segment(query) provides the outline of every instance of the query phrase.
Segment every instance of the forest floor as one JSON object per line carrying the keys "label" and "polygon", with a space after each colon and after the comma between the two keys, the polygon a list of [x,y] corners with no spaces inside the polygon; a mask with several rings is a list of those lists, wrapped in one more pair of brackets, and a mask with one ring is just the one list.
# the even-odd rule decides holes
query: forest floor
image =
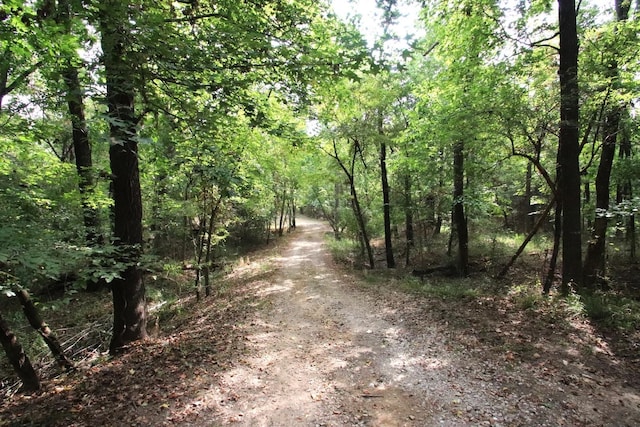
{"label": "forest floor", "polygon": [[301,218],[297,230],[281,242],[279,247],[257,252],[228,275],[229,288],[202,302],[189,301],[180,315],[168,320],[156,337],[130,348],[127,354],[81,367],[74,373],[45,381],[44,391],[30,396],[16,395],[0,404],[0,425],[30,425],[94,426],[98,425],[293,426],[640,426],[640,376],[637,357],[620,356],[585,319],[568,320],[559,313],[547,312],[540,317],[513,305],[505,298],[480,297],[454,300],[430,298],[401,290],[398,279],[377,280],[334,264],[323,239],[328,228],[319,221]]}

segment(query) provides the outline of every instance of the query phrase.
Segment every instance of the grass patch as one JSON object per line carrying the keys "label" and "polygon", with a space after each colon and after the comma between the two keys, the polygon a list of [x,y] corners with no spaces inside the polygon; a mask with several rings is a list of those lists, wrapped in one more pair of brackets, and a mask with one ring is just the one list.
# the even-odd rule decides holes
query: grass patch
{"label": "grass patch", "polygon": [[614,293],[594,293],[580,296],[583,302],[585,314],[591,319],[606,326],[625,331],[632,331],[640,329],[640,302]]}
{"label": "grass patch", "polygon": [[352,264],[356,261],[359,248],[358,242],[354,240],[344,238],[339,240],[332,237],[326,239],[328,247],[335,261],[346,264]]}
{"label": "grass patch", "polygon": [[[480,254],[494,258],[500,258],[511,257],[516,250],[522,243],[526,237],[526,234],[514,233],[508,233],[503,230],[499,230],[492,233],[474,233],[470,240],[470,252],[473,254]],[[552,245],[548,235],[543,233],[539,233],[531,240],[524,251],[524,255],[538,253],[542,253]]]}
{"label": "grass patch", "polygon": [[516,307],[517,307],[521,310],[533,311],[539,308],[546,300],[540,291],[541,287],[540,283],[536,283],[535,286],[527,285],[516,285],[510,288],[509,295],[512,299]]}
{"label": "grass patch", "polygon": [[410,278],[405,281],[406,287],[411,291],[425,296],[438,298],[444,300],[464,300],[477,298],[483,294],[482,289],[469,279],[431,280],[427,280],[421,281],[420,279]]}
{"label": "grass patch", "polygon": [[604,326],[616,329],[623,332],[632,332],[640,329],[640,302],[612,292],[594,292],[581,294],[573,293],[566,298],[567,307],[569,312],[574,315],[583,316],[591,320]]}

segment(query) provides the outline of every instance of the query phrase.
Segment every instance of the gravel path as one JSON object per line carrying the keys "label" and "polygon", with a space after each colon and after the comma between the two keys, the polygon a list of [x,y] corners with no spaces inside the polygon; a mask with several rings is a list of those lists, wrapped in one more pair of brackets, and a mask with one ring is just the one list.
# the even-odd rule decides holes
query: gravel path
{"label": "gravel path", "polygon": [[[256,293],[268,302],[246,325],[247,356],[219,378],[219,386],[208,392],[207,399],[216,403],[217,423],[253,426],[466,426],[470,425],[515,426],[640,425],[640,399],[636,390],[614,390],[613,396],[598,395],[597,388],[582,387],[588,378],[576,378],[563,382],[543,368],[535,371],[528,365],[515,365],[507,359],[494,360],[456,348],[454,338],[446,325],[428,318],[416,318],[416,313],[421,312],[420,301],[407,295],[387,290],[383,293],[358,286],[355,277],[335,268],[323,242],[323,235],[328,231],[322,222],[302,218],[296,235],[277,261],[279,272],[275,279],[256,287]],[[601,412],[618,393],[622,394],[613,415]]]}

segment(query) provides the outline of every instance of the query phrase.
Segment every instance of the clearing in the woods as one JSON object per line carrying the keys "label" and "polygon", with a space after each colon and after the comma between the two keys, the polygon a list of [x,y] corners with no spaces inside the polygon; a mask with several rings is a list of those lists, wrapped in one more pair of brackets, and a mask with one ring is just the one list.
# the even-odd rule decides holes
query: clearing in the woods
{"label": "clearing in the woods", "polygon": [[214,299],[185,305],[183,314],[161,326],[158,336],[133,348],[122,357],[83,367],[68,377],[50,380],[41,394],[15,397],[1,406],[0,425],[92,425],[399,426],[631,426],[640,425],[640,392],[633,361],[619,359],[584,319],[567,323],[559,317],[529,315],[496,298],[471,298],[453,301],[431,299],[399,290],[399,279],[373,280],[334,265],[323,239],[328,229],[321,221],[299,218],[297,230],[275,249],[266,250],[237,266],[227,279],[234,285]]}

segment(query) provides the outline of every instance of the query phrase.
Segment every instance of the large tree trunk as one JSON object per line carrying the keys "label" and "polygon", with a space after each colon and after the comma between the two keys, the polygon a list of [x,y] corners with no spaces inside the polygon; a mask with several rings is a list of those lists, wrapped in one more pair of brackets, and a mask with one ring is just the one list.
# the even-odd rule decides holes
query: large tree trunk
{"label": "large tree trunk", "polygon": [[596,210],[591,238],[588,244],[586,258],[584,264],[584,285],[591,288],[596,282],[599,276],[604,275],[605,269],[605,261],[606,235],[608,223],[608,215],[610,196],[610,179],[613,162],[615,156],[616,138],[619,122],[619,111],[616,106],[613,110],[606,116],[604,129],[605,135],[602,150],[601,157],[595,182],[596,192]]}
{"label": "large tree trunk", "polygon": [[83,212],[86,240],[89,245],[94,245],[100,241],[100,224],[98,212],[91,202],[91,196],[96,184],[92,161],[92,153],[84,111],[84,105],[81,86],[78,76],[78,69],[69,66],[63,73],[64,80],[67,87],[67,102],[72,124],[72,135],[76,167],[79,179],[79,187]]}
{"label": "large tree trunk", "polygon": [[469,273],[468,264],[468,230],[467,221],[464,209],[464,144],[461,140],[454,144],[453,154],[454,158],[453,177],[454,181],[453,204],[453,212],[452,217],[458,241],[458,261],[457,265],[460,276],[467,277]]}
{"label": "large tree trunk", "polygon": [[[72,137],[74,154],[79,182],[79,188],[82,206],[86,240],[89,246],[98,243],[100,234],[100,223],[97,209],[93,206],[90,199],[96,183],[92,160],[92,150],[85,115],[84,99],[82,87],[79,78],[78,70],[70,58],[61,74],[66,87],[66,99],[72,126]],[[57,22],[64,27],[66,32],[71,34],[71,28],[72,10],[68,0],[60,0],[58,6]]]}
{"label": "large tree trunk", "polygon": [[146,309],[145,290],[142,271],[139,264],[143,241],[142,228],[142,204],[138,163],[137,124],[134,109],[135,88],[131,75],[133,71],[126,59],[128,38],[133,37],[127,27],[129,20],[127,3],[113,0],[100,3],[100,23],[101,41],[106,79],[107,98],[111,143],[109,152],[112,177],[114,228],[115,243],[119,248],[120,255],[119,262],[127,265],[120,277],[111,282],[114,308],[113,333],[109,349],[113,354],[129,343],[146,338]]}
{"label": "large tree trunk", "polygon": [[[380,159],[381,179],[383,199],[384,230],[385,238],[385,248],[387,268],[396,268],[393,250],[392,241],[391,220],[390,197],[390,191],[389,187],[386,163],[386,144],[383,142],[380,143]],[[381,128],[379,133],[382,133]]]}
{"label": "large tree trunk", "polygon": [[563,253],[562,274],[563,291],[572,283],[579,287],[583,280],[583,275],[581,247],[581,218],[580,181],[579,156],[580,151],[578,129],[579,112],[578,61],[578,42],[576,21],[575,0],[559,0],[559,22],[560,44],[559,76],[560,80],[560,111],[559,164],[561,174],[558,184],[558,191],[563,210],[562,223],[562,249]]}
{"label": "large tree trunk", "polygon": [[22,346],[15,335],[0,313],[0,341],[11,364],[21,380],[23,384],[22,389],[27,392],[32,392],[40,389],[40,381],[31,363]]}

